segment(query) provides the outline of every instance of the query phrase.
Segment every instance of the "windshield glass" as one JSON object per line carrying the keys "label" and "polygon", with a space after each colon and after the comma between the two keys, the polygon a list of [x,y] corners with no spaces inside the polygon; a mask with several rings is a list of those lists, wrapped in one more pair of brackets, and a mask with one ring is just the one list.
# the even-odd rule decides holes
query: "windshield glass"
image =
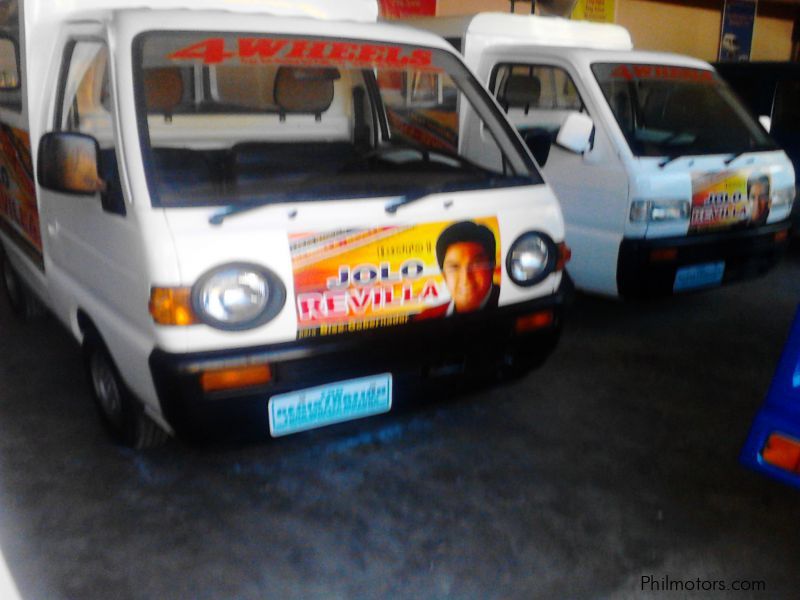
{"label": "windshield glass", "polygon": [[[542,182],[531,160],[487,95],[459,61],[447,52],[390,43],[272,35],[152,32],[140,35],[134,42],[136,89],[144,164],[154,205],[166,206],[248,206],[274,202],[369,197],[420,197],[430,193],[523,185]],[[472,154],[463,148],[459,127],[459,111],[470,104],[483,123],[483,138],[490,141]]]}
{"label": "windshield glass", "polygon": [[633,153],[638,156],[673,156],[727,153],[738,153],[776,149],[776,145],[748,113],[728,87],[710,70],[658,65],[606,63],[592,65],[592,70]]}

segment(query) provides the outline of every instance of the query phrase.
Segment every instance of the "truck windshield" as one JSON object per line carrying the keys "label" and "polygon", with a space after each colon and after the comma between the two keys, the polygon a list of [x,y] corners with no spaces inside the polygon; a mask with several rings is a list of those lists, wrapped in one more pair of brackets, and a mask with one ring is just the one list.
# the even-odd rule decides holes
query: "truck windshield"
{"label": "truck windshield", "polygon": [[636,156],[675,156],[729,153],[733,154],[776,149],[776,145],[748,113],[728,87],[710,70],[661,65],[603,63],[592,65],[592,70],[631,149]]}
{"label": "truck windshield", "polygon": [[[152,32],[139,35],[134,42],[135,86],[144,163],[153,204],[159,206],[245,206],[290,201],[377,197],[421,197],[429,193],[527,185],[542,181],[526,151],[484,91],[458,60],[447,52],[392,43],[260,34]],[[459,114],[469,105],[482,123],[483,145],[469,151],[460,136]]]}

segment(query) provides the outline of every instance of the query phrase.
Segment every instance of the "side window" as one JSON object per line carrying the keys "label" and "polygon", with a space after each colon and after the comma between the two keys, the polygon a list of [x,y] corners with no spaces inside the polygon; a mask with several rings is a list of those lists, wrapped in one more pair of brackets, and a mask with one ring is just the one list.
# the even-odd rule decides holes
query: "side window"
{"label": "side window", "polygon": [[81,133],[91,136],[97,140],[100,150],[98,169],[100,177],[106,182],[106,190],[102,195],[103,207],[106,211],[125,215],[125,204],[122,195],[111,113],[111,98],[108,48],[103,41],[76,41],[68,48],[69,64],[62,78],[59,97],[60,103],[56,126],[57,130]]}
{"label": "side window", "polygon": [[513,124],[522,130],[532,127],[543,128],[555,135],[570,112],[577,111],[584,111],[585,107],[572,78],[564,69],[554,66],[522,64],[501,64],[496,67],[491,80],[491,89]]}
{"label": "side window", "polygon": [[[773,135],[781,136],[784,132],[790,133],[795,137],[800,131],[800,80],[783,80],[779,81],[776,88],[774,102],[772,118],[772,125]],[[795,139],[791,141],[796,145],[798,141]]]}
{"label": "side window", "polygon": [[552,66],[512,64],[506,64],[497,67],[493,81],[493,91],[502,104],[515,100],[523,90],[519,88],[527,87],[529,109],[548,110],[570,110],[579,111],[583,110],[584,106],[573,80],[566,71],[561,68]]}
{"label": "side window", "polygon": [[0,34],[0,91],[5,92],[19,89],[20,85],[18,63],[17,47],[13,39]]}

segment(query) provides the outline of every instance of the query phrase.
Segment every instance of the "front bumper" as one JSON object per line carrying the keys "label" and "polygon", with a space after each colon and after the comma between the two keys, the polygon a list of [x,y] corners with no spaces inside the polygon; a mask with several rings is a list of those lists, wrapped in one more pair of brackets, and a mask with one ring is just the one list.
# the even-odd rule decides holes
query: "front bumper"
{"label": "front bumper", "polygon": [[[533,365],[543,361],[554,349],[560,336],[565,296],[564,285],[557,294],[532,301],[499,308],[488,313],[424,321],[366,332],[300,340],[287,343],[233,350],[190,354],[170,354],[157,349],[151,355],[149,361],[163,414],[178,436],[187,439],[253,440],[269,436],[268,401],[274,395],[389,371],[393,377],[393,410],[409,403],[425,385],[453,381],[454,377],[494,371],[511,356]],[[200,381],[201,372],[237,364],[268,361],[273,378],[268,385],[222,392],[204,393]],[[551,309],[554,319],[550,325],[525,334],[515,333],[516,317]]]}
{"label": "front bumper", "polygon": [[676,274],[680,268],[711,263],[725,262],[721,284],[759,276],[774,266],[783,255],[788,245],[789,220],[754,228],[686,236],[650,239],[623,239],[619,254],[617,274],[618,293],[624,297],[646,297],[670,295],[674,293]]}

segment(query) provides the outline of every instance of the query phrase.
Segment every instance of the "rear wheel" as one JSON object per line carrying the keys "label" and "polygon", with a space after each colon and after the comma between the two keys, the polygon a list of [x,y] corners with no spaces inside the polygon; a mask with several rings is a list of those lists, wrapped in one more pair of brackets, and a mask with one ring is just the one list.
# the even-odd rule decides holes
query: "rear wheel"
{"label": "rear wheel", "polygon": [[137,449],[155,447],[164,443],[169,435],[145,413],[141,405],[128,390],[104,345],[94,339],[88,339],[84,346],[86,366],[96,406],[103,422],[112,437],[117,443]]}
{"label": "rear wheel", "polygon": [[43,312],[42,308],[38,301],[34,298],[21,279],[13,267],[6,253],[0,247],[0,268],[3,286],[5,293],[13,312],[18,316],[24,319],[28,319],[41,315]]}

